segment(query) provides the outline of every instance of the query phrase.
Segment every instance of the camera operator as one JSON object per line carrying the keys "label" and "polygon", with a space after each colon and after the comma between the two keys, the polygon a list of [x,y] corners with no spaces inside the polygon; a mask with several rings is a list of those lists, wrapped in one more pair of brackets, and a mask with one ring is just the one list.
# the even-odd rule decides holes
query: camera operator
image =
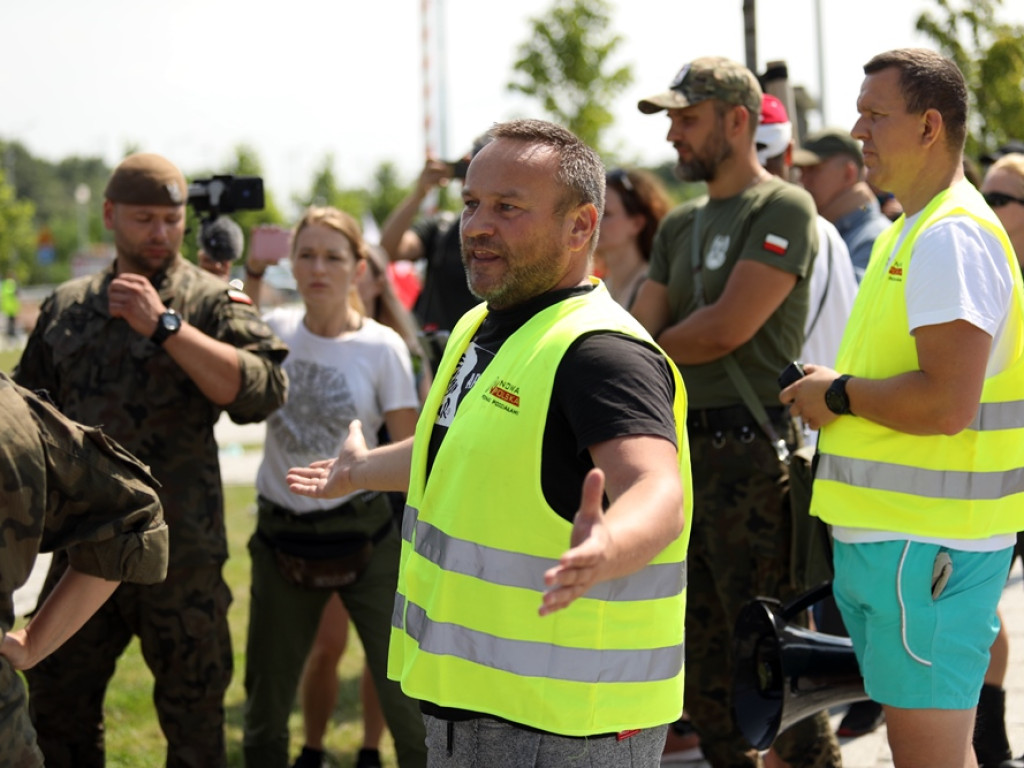
{"label": "camera operator", "polygon": [[244,252],[244,235],[239,225],[227,216],[221,215],[211,219],[204,219],[201,224],[197,262],[201,268],[225,280],[229,279],[232,265]]}
{"label": "camera operator", "polygon": [[469,160],[489,142],[489,136],[483,135],[475,140],[471,151],[457,162],[444,162],[428,157],[413,190],[388,217],[382,228],[380,243],[393,260],[425,261],[424,284],[414,308],[414,314],[430,340],[430,333],[450,331],[463,313],[480,302],[469,291],[462,259],[459,220],[449,212],[441,212],[413,223],[422,204],[432,188],[445,186],[453,179],[463,179]]}

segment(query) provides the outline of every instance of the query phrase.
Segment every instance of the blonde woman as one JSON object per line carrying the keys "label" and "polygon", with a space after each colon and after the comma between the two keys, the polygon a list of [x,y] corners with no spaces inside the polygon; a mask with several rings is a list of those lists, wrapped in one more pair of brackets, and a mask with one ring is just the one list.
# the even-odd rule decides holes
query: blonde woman
{"label": "blonde woman", "polygon": [[[303,305],[273,309],[264,318],[291,349],[284,366],[290,381],[287,403],[268,420],[265,453],[257,478],[258,527],[249,544],[253,568],[246,666],[244,756],[248,767],[285,768],[288,764],[288,721],[303,667],[330,595],[339,595],[363,642],[366,658],[402,768],[426,765],[423,727],[418,708],[386,675],[386,657],[399,557],[399,536],[386,495],[358,492],[330,502],[300,498],[290,494],[284,480],[288,468],[337,450],[352,421],[360,420],[368,440],[374,443],[381,426],[397,441],[413,434],[418,405],[407,347],[397,333],[364,315],[355,285],[367,267],[367,248],[355,219],[335,208],[311,208],[296,227],[291,244],[291,267]],[[269,262],[250,257],[246,267],[251,292]]]}

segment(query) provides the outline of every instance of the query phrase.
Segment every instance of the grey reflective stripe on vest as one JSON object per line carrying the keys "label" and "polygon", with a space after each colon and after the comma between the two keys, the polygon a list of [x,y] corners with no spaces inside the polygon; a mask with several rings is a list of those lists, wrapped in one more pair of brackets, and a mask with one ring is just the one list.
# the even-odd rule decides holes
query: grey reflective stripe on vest
{"label": "grey reflective stripe on vest", "polygon": [[1024,467],[1001,472],[972,472],[928,469],[838,456],[824,453],[819,456],[816,479],[830,480],[858,487],[876,490],[899,492],[927,498],[938,498],[973,501],[997,500],[1024,491]]}
{"label": "grey reflective stripe on vest", "polygon": [[976,431],[992,431],[1024,428],[1024,401],[1013,401],[986,403],[981,403],[974,419],[967,428]]}
{"label": "grey reflective stripe on vest", "polygon": [[[416,530],[415,552],[446,571],[472,576],[493,584],[528,589],[541,593],[545,591],[544,572],[558,564],[557,560],[507,551],[449,536],[431,524],[418,521],[418,510],[407,505],[403,519],[402,534],[406,541],[412,541],[411,534]],[[585,593],[586,598],[608,601],[631,601],[667,598],[681,594],[686,587],[686,571],[685,562],[649,565],[629,576],[597,584]]]}
{"label": "grey reflective stripe on vest", "polygon": [[521,676],[545,678],[584,683],[639,683],[671,679],[678,675],[684,665],[683,645],[653,649],[602,650],[566,647],[537,642],[507,639],[454,624],[431,621],[422,608],[414,603],[407,603],[405,630],[419,645],[422,650],[431,654],[453,656]]}

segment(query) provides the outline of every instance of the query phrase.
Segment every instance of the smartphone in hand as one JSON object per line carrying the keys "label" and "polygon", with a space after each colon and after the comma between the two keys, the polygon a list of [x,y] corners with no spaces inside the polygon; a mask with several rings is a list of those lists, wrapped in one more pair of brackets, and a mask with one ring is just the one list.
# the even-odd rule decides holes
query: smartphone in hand
{"label": "smartphone in hand", "polygon": [[282,258],[289,256],[291,235],[290,230],[276,225],[260,225],[252,229],[250,235],[250,257],[252,261],[265,264],[277,264]]}
{"label": "smartphone in hand", "polygon": [[784,389],[792,384],[804,376],[805,372],[800,362],[792,362],[779,374],[778,379],[780,390]]}

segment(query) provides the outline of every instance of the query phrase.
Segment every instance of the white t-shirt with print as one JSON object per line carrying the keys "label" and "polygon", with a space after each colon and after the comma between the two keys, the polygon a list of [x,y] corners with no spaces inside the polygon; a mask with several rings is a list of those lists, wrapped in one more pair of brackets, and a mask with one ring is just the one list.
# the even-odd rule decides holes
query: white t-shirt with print
{"label": "white t-shirt with print", "polygon": [[332,509],[352,496],[335,499],[315,499],[290,493],[285,480],[288,469],[337,455],[352,420],[359,419],[368,445],[374,447],[386,412],[418,406],[410,357],[405,343],[395,331],[366,317],[360,329],[329,338],[312,334],[303,323],[305,312],[302,307],[282,307],[268,312],[263,318],[290,349],[283,366],[289,378],[286,404],[268,418],[264,455],[256,481],[258,492],[275,503],[299,513]]}

